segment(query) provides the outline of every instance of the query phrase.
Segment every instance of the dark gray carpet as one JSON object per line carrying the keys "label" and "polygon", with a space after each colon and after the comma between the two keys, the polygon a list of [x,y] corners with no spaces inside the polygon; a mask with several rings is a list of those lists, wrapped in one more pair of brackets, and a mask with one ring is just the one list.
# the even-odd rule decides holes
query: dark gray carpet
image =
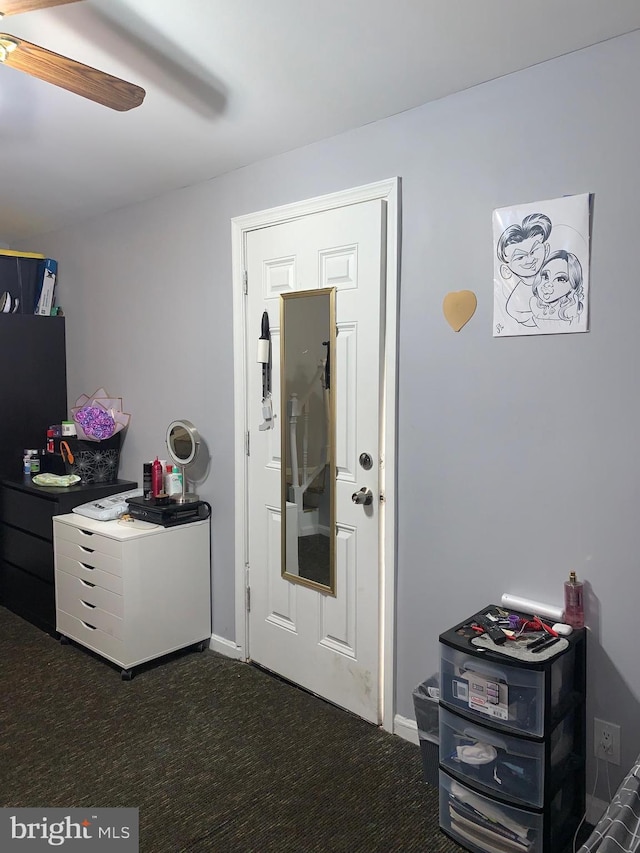
{"label": "dark gray carpet", "polygon": [[138,673],[130,683],[121,681],[119,671],[74,645],[63,645],[0,606],[0,807],[139,807],[141,852],[146,853],[409,853],[458,853],[462,849],[438,831],[438,790],[424,783],[418,747],[380,730],[254,668],[207,651],[178,656]]}

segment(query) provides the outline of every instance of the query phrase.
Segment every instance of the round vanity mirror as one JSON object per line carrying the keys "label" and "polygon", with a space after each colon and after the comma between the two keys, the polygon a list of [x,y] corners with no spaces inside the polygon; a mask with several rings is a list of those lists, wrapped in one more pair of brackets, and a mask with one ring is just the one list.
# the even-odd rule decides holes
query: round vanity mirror
{"label": "round vanity mirror", "polygon": [[187,484],[186,469],[195,462],[200,446],[200,436],[194,425],[189,420],[177,420],[170,423],[167,429],[166,438],[168,453],[173,463],[180,467],[182,474],[182,494],[176,498],[179,503],[198,501],[198,495],[187,492]]}

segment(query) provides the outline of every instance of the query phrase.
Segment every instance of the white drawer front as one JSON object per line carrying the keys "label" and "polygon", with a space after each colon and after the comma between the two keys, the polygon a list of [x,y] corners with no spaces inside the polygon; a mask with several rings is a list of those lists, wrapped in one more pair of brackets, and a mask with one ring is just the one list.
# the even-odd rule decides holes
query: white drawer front
{"label": "white drawer front", "polygon": [[56,600],[62,609],[72,612],[65,603],[77,599],[123,619],[123,600],[122,596],[97,585],[93,581],[88,581],[59,569],[55,572]]}
{"label": "white drawer front", "polygon": [[80,619],[61,610],[57,610],[56,617],[56,630],[62,634],[77,641],[88,648],[124,667],[131,665],[125,660],[124,645],[121,640],[107,634],[96,627],[92,627]]}
{"label": "white drawer front", "polygon": [[100,569],[92,567],[82,562],[59,553],[56,556],[56,570],[60,570],[87,581],[92,584],[120,595],[123,593],[123,580],[121,576],[106,572]]}
{"label": "white drawer front", "polygon": [[118,540],[97,533],[60,522],[54,522],[55,535],[57,539],[63,540],[83,546],[97,552],[120,559],[122,554],[122,543]]}
{"label": "white drawer front", "polygon": [[74,616],[90,627],[99,629],[106,634],[118,639],[123,640],[123,620],[119,617],[87,602],[84,598],[71,595],[69,590],[63,589],[56,593],[56,608]]}
{"label": "white drawer front", "polygon": [[122,562],[120,558],[92,549],[90,545],[83,545],[56,537],[55,544],[55,549],[56,555],[63,555],[94,568],[97,568],[115,575],[122,576]]}

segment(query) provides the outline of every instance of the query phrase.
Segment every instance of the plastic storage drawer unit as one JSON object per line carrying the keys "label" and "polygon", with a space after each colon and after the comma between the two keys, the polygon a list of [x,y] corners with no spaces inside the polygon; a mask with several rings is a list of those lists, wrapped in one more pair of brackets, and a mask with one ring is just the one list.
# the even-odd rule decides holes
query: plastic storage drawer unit
{"label": "plastic storage drawer unit", "polygon": [[[526,805],[542,807],[544,798],[545,768],[545,742],[526,739],[476,725],[461,717],[442,708],[440,715],[441,764],[454,775],[509,800],[519,801]],[[550,758],[547,772],[552,772],[570,755],[573,745],[573,715],[569,714],[556,728],[550,738]]]}
{"label": "plastic storage drawer unit", "polygon": [[441,771],[440,776],[440,826],[446,833],[469,849],[483,853],[493,853],[497,851],[510,851],[526,853],[542,853],[543,817],[541,813],[534,813],[496,802],[453,780]]}
{"label": "plastic storage drawer unit", "polygon": [[[530,650],[531,634],[500,643],[502,635],[478,635],[474,627],[490,615],[506,617],[496,605],[490,605],[440,635],[440,826],[443,832],[473,853],[567,853],[585,810],[585,782],[584,777],[586,729],[585,698],[586,670],[586,630],[575,630],[540,656]],[[531,619],[525,614],[517,613],[518,618]]]}
{"label": "plastic storage drawer unit", "polygon": [[440,770],[440,828],[463,846],[477,853],[542,853],[547,850],[553,853],[568,850],[577,824],[572,818],[582,807],[581,783],[577,775],[568,777],[560,790],[556,792],[548,808],[542,811],[532,811],[499,802],[449,777],[447,773]]}
{"label": "plastic storage drawer unit", "polygon": [[[545,676],[543,671],[513,665],[513,659],[501,664],[463,653],[443,644],[441,648],[441,701],[453,709],[458,709],[475,717],[484,724],[490,722],[499,724],[530,735],[541,737],[544,731],[545,711]],[[571,646],[566,653],[558,657],[552,666],[549,713],[553,714],[563,700],[574,688],[574,650]]]}

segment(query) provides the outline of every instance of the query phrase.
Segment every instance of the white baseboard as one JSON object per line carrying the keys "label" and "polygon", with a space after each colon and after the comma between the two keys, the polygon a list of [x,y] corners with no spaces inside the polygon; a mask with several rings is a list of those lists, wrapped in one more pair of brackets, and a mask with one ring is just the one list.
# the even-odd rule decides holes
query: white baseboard
{"label": "white baseboard", "polygon": [[210,640],[209,647],[212,650],[232,659],[240,660],[244,660],[244,659],[241,649],[232,641],[217,635],[212,635]]}
{"label": "white baseboard", "polygon": [[400,715],[396,714],[394,718],[394,724],[393,733],[408,741],[417,745],[419,744],[419,739],[418,735],[417,724],[415,720],[403,717]]}

